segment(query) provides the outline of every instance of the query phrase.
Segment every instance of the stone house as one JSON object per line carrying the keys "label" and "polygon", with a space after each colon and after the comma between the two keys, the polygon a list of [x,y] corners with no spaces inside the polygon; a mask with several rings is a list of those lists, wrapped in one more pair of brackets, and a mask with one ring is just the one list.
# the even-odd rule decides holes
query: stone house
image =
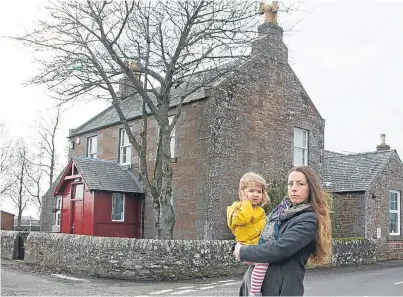
{"label": "stone house", "polygon": [[403,226],[402,221],[403,205],[400,200],[403,192],[403,164],[396,151],[385,144],[384,134],[382,140],[376,151],[356,154],[341,154],[325,151],[324,174],[323,179],[325,187],[333,194],[334,213],[335,217],[333,224],[335,237],[365,237],[376,242],[378,260],[391,259],[403,259]]}
{"label": "stone house", "polygon": [[[173,193],[172,202],[176,215],[174,239],[227,239],[232,238],[225,221],[225,210],[237,197],[238,182],[243,173],[251,170],[261,173],[270,183],[284,179],[288,170],[295,164],[310,164],[322,175],[322,169],[324,142],[324,121],[288,62],[288,51],[283,42],[283,29],[274,23],[264,22],[258,29],[259,37],[253,42],[250,57],[231,77],[223,79],[186,98],[181,113],[171,137],[173,180]],[[139,161],[127,138],[115,110],[111,106],[79,127],[70,131],[70,156],[87,156],[116,161],[130,168],[135,174]],[[121,101],[121,107],[135,133],[139,131],[141,120],[141,100],[135,96]],[[154,217],[151,201],[145,201],[144,238],[155,238]],[[148,126],[148,161],[151,165],[155,158],[157,125],[150,115]],[[175,97],[180,90],[172,94],[172,115],[176,102]]]}
{"label": "stone house", "polygon": [[53,196],[53,193],[62,176],[63,172],[61,172],[56,178],[49,189],[45,193],[42,197],[42,204],[40,216],[40,230],[46,232],[52,231],[53,232],[59,232],[60,230],[61,212],[57,211],[57,209],[60,209],[60,200]]}

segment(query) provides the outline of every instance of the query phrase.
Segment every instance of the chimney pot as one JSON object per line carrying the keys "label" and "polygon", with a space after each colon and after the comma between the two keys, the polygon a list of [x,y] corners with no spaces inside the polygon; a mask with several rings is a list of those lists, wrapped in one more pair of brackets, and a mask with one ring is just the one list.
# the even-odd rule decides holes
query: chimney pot
{"label": "chimney pot", "polygon": [[386,144],[385,140],[386,136],[385,134],[381,134],[381,145],[386,145]]}
{"label": "chimney pot", "polygon": [[376,147],[377,151],[388,150],[390,150],[390,146],[386,144],[385,137],[386,139],[386,135],[385,134],[381,134],[381,144]]}

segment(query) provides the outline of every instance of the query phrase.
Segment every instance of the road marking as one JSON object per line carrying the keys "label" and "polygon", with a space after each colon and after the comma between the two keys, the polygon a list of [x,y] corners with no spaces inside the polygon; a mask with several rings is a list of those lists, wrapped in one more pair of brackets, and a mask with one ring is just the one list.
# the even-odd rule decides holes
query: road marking
{"label": "road marking", "polygon": [[207,286],[203,287],[200,287],[199,290],[205,290],[214,288],[217,286]]}
{"label": "road marking", "polygon": [[218,281],[218,283],[223,283],[234,282],[234,280],[230,279],[232,280]]}
{"label": "road marking", "polygon": [[191,289],[187,289],[189,290],[184,290],[171,293],[171,295],[177,295],[184,294],[190,292],[197,292],[197,290]]}
{"label": "road marking", "polygon": [[219,284],[216,282],[212,282],[214,283],[202,284],[199,285],[203,286],[209,286]]}
{"label": "road marking", "polygon": [[399,282],[393,283],[397,285],[398,284],[403,284],[403,281]]}
{"label": "road marking", "polygon": [[162,294],[173,291],[172,289],[165,289],[167,290],[156,291],[148,294],[151,295],[157,295]]}
{"label": "road marking", "polygon": [[192,289],[196,287],[194,286],[186,286],[188,287],[182,287],[176,288],[177,290]]}
{"label": "road marking", "polygon": [[69,280],[78,281],[89,282],[88,280],[74,277],[61,274],[50,274],[52,275],[60,278]]}
{"label": "road marking", "polygon": [[216,285],[221,287],[224,286],[228,286],[237,284],[237,282],[230,282],[232,283],[229,282],[227,283],[223,283],[225,284]]}

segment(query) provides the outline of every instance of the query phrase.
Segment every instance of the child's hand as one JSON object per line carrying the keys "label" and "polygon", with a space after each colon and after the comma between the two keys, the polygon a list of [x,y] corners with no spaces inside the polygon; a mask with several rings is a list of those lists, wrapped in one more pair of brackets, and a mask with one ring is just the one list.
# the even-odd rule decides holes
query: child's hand
{"label": "child's hand", "polygon": [[245,190],[240,190],[238,191],[239,195],[239,200],[242,201],[248,200],[248,199],[244,191]]}

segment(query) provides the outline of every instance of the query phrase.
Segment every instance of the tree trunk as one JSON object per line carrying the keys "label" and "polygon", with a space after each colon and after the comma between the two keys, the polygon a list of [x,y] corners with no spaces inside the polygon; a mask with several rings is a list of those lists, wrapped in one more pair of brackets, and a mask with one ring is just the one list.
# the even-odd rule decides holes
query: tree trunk
{"label": "tree trunk", "polygon": [[18,210],[17,225],[17,229],[19,230],[21,226],[21,222],[22,210],[21,205]]}
{"label": "tree trunk", "polygon": [[173,239],[173,230],[175,221],[175,217],[172,206],[168,203],[166,203],[159,205],[161,206],[154,209],[156,218],[156,225],[157,235],[159,239]]}
{"label": "tree trunk", "polygon": [[155,217],[155,225],[159,239],[173,239],[173,230],[175,222],[175,216],[171,202],[172,196],[172,188],[171,186],[172,176],[170,142],[170,135],[168,127],[168,121],[162,125],[159,130],[159,143],[157,151],[157,160],[154,173],[154,183],[156,187],[156,190],[153,194],[153,202]]}

